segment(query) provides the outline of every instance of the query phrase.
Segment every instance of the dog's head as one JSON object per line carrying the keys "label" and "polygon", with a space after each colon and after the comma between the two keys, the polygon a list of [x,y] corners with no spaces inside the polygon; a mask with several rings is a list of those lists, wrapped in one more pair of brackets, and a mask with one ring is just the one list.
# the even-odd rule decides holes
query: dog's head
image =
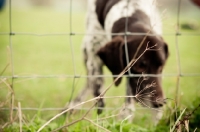
{"label": "dog's head", "polygon": [[[128,55],[129,63],[133,59],[135,59],[134,65],[130,68],[130,72],[135,75],[140,74],[150,74],[154,75],[161,74],[163,69],[163,67],[168,57],[168,47],[161,37],[155,36],[133,36],[128,37],[126,45],[124,40],[121,36],[117,36],[112,39],[112,41],[108,43],[97,52],[97,54],[112,73],[114,75],[118,75],[124,70],[127,65],[127,61],[126,56]],[[146,102],[152,106],[153,107],[159,107],[163,105],[163,101],[164,97],[161,84],[161,77],[128,77],[128,84],[132,91],[132,95],[137,95],[137,100]],[[116,86],[118,86],[123,78],[119,78],[115,83]],[[125,49],[127,45],[127,48],[128,54],[126,54]],[[128,72],[124,73],[128,75]],[[114,76],[114,79],[116,79],[116,76]],[[146,100],[150,100],[151,101],[146,101]]]}

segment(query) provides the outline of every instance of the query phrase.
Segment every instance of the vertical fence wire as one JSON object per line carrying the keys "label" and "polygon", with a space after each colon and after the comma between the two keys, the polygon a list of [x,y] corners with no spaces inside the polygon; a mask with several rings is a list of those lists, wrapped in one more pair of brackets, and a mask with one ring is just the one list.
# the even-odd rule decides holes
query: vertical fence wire
{"label": "vertical fence wire", "polygon": [[[125,33],[124,37],[125,45],[125,53],[126,61],[127,65],[128,65],[130,61],[129,58],[128,51],[127,40],[128,26],[128,7],[130,0],[126,0],[127,4],[126,2],[126,9],[125,14],[126,12],[125,26]],[[131,74],[130,70],[128,70],[129,76]]]}
{"label": "vertical fence wire", "polygon": [[176,47],[176,54],[177,64],[178,62],[177,67],[178,73],[176,87],[175,98],[176,106],[180,105],[179,104],[179,99],[180,83],[180,78],[182,73],[181,72],[181,64],[180,59],[179,46],[178,41],[179,43],[179,36],[181,35],[179,30],[180,24],[180,18],[181,4],[181,0],[178,0],[177,16],[176,27],[175,43]]}
{"label": "vertical fence wire", "polygon": [[76,67],[75,63],[74,50],[72,38],[73,33],[72,32],[72,0],[70,0],[70,2],[69,7],[70,5],[69,10],[70,8],[69,13],[70,13],[69,16],[70,17],[69,20],[69,25],[70,33],[69,38],[70,36],[69,40],[70,39],[69,43],[70,43],[71,54],[72,56],[73,69],[74,75],[72,85],[72,89],[69,99],[67,108],[69,106],[72,100],[74,94],[75,88],[76,74],[77,76],[76,71]]}
{"label": "vertical fence wire", "polygon": [[11,97],[11,102],[10,107],[11,105],[10,110],[10,120],[12,123],[13,119],[13,115],[14,99],[14,69],[13,54],[13,50],[12,37],[13,33],[12,32],[12,0],[9,0],[9,33],[10,31],[9,36],[9,51],[10,59],[11,73],[12,79],[11,77],[11,82],[10,86],[12,90]]}

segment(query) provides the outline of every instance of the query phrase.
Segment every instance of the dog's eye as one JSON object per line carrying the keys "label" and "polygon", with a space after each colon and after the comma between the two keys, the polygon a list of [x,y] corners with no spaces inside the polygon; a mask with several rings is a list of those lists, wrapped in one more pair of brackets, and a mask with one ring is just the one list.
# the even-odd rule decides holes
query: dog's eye
{"label": "dog's eye", "polygon": [[141,61],[138,66],[140,67],[138,68],[146,68],[147,66],[147,62],[145,61]]}

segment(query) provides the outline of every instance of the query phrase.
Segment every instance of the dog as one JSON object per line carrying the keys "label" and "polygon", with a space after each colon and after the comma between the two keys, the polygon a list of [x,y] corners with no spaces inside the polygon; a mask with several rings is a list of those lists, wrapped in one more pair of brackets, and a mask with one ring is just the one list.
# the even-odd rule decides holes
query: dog
{"label": "dog", "polygon": [[[134,100],[141,102],[144,106],[148,106],[155,109],[161,108],[164,104],[164,95],[161,84],[162,76],[151,76],[147,77],[135,76],[128,76],[132,75],[150,74],[155,75],[161,74],[164,66],[168,57],[168,47],[162,36],[162,25],[156,6],[155,0],[88,0],[88,7],[86,23],[86,34],[84,38],[82,48],[83,50],[84,62],[88,76],[86,86],[72,102],[71,105],[77,104],[83,101],[91,90],[94,96],[95,97],[99,96],[103,87],[104,78],[99,76],[103,74],[103,64],[112,72],[116,87],[120,84],[122,77],[115,81],[117,77],[131,61],[132,59],[136,59],[133,66],[125,73],[127,85],[126,88],[126,92],[128,96],[135,96]],[[97,113],[102,114],[102,109],[105,105],[103,98],[99,99],[97,104],[98,108]],[[125,105],[133,110],[135,109],[131,102],[132,98],[130,97],[125,100]],[[139,33],[136,35],[131,35],[131,33]]]}

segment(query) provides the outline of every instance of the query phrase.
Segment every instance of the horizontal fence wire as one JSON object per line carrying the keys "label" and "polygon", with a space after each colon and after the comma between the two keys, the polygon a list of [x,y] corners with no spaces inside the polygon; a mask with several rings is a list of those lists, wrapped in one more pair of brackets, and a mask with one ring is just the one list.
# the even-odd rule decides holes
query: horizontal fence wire
{"label": "horizontal fence wire", "polygon": [[[73,36],[77,35],[78,37],[78,35],[82,36],[89,35],[93,36],[96,35],[100,35],[104,36],[111,35],[111,36],[118,35],[124,36],[125,35],[130,36],[128,35],[132,36],[130,35],[139,36],[143,35],[146,36],[156,36],[159,34],[143,33],[132,32],[122,33],[100,33],[96,32],[92,33],[76,32],[72,32],[60,33],[39,33],[23,32],[10,32],[12,33],[6,32],[0,32],[0,35],[11,35],[15,36],[13,35],[26,36],[67,36],[65,35],[69,36]],[[176,32],[178,33],[174,32],[176,33],[164,33],[161,35],[168,36],[177,36],[175,35],[180,36],[200,36],[200,33],[192,33]]]}
{"label": "horizontal fence wire", "polygon": [[[13,76],[0,76],[0,78],[8,78],[6,79],[12,78],[16,79],[25,78],[89,78],[93,77],[106,78],[118,77],[118,75],[15,75]],[[139,77],[143,76],[144,77],[178,77],[176,76],[185,77],[189,77],[193,76],[196,77],[200,76],[200,73],[185,73],[181,74],[175,73],[177,74],[171,73],[172,74],[168,73],[169,74],[134,74],[124,75],[121,77]]]}
{"label": "horizontal fence wire", "polygon": [[[54,108],[56,107],[49,108],[51,107],[47,108],[38,108],[34,107],[36,108],[32,107],[28,108],[29,107],[25,108],[21,108],[21,110],[28,111],[61,111],[64,109],[62,108]],[[119,110],[124,108],[122,107],[104,107],[106,108],[99,107],[95,107],[91,109],[98,110],[96,109],[111,110]],[[90,109],[89,107],[84,107],[82,108],[73,108],[73,110],[82,110],[86,111]],[[146,109],[145,107],[136,107],[135,109],[141,110]],[[9,108],[0,108],[0,110],[5,110],[6,111],[11,109]],[[14,107],[13,110],[18,111],[18,108],[16,107]]]}

